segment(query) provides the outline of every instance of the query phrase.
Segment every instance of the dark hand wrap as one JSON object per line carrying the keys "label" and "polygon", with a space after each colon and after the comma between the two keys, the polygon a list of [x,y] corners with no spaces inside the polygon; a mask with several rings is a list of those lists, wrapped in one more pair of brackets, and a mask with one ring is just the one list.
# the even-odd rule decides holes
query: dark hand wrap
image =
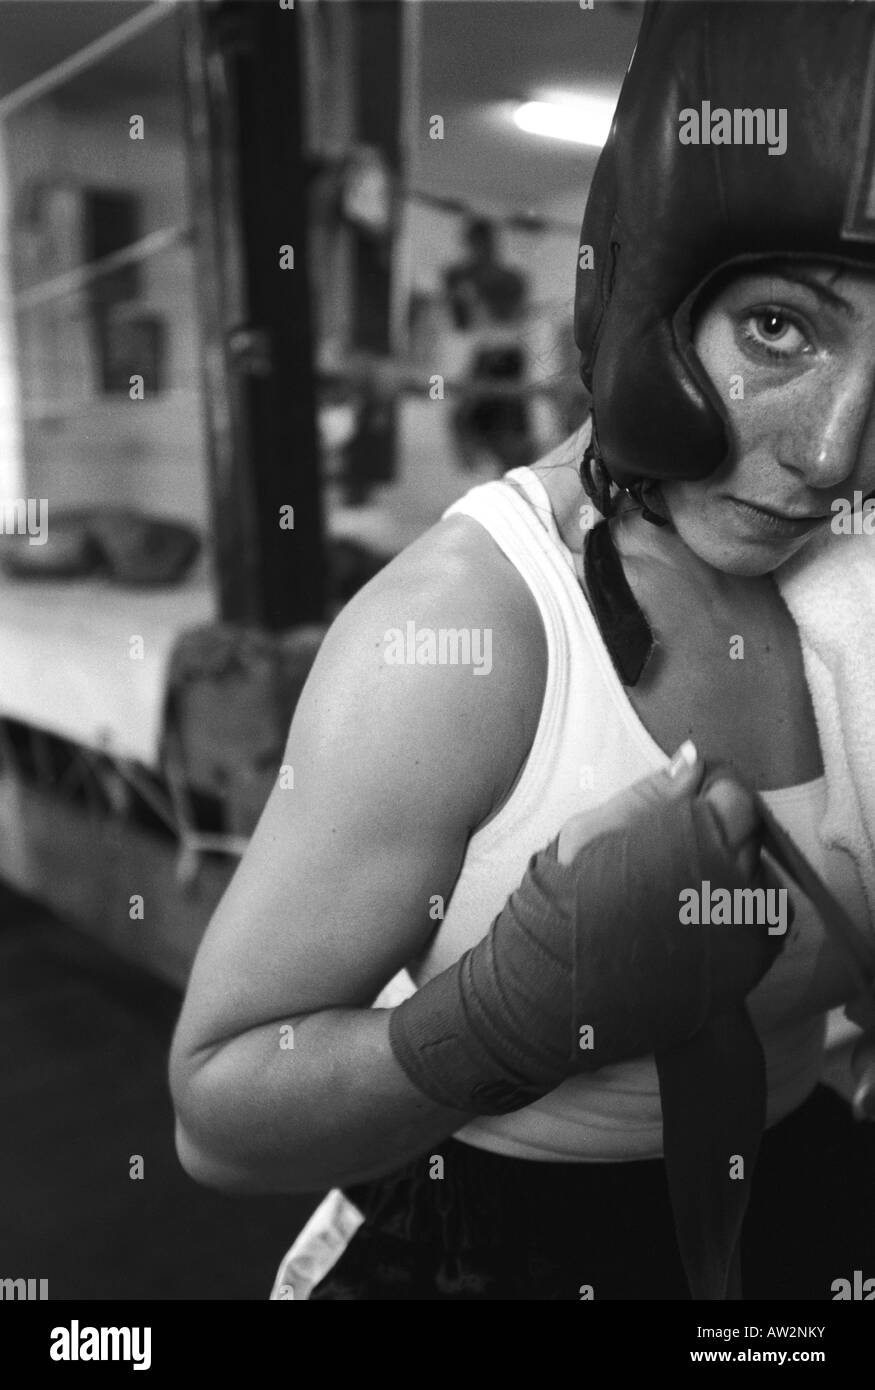
{"label": "dark hand wrap", "polygon": [[711,1012],[743,998],[767,968],[780,946],[762,925],[681,925],[679,896],[682,889],[749,887],[723,847],[719,829],[706,802],[700,795],[643,807],[627,826],[603,831],[581,849],[570,866],[557,863],[556,841],[531,859],[524,878],[482,941],[394,1010],[389,1024],[392,1050],[414,1085],[438,1103],[470,1113],[502,1114],[530,1104],[573,1074],[673,1047],[696,1034]]}

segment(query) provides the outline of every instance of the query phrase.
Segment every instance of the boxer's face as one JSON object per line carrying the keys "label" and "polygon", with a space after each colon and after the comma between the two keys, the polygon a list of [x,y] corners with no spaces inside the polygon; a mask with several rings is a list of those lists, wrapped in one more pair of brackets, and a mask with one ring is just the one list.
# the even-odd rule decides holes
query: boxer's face
{"label": "boxer's face", "polygon": [[704,562],[727,573],[754,577],[773,571],[838,516],[833,501],[875,491],[875,274],[834,265],[784,262],[748,267],[720,287],[696,316],[692,342],[724,403],[735,441],[735,460],[699,482],[666,482],[661,491],[678,535]]}

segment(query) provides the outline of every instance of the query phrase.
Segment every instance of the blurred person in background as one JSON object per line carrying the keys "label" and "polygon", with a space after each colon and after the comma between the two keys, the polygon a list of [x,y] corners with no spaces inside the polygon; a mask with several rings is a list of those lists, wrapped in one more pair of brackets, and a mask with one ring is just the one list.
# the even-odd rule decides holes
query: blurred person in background
{"label": "blurred person in background", "polygon": [[[522,335],[527,299],[527,277],[501,261],[495,224],[485,218],[471,218],[464,231],[467,258],[448,267],[443,276],[444,293],[455,329],[470,336],[467,367],[463,373],[464,394],[452,411],[451,426],[460,466],[471,472],[485,455],[498,473],[532,461],[534,454],[529,408],[525,398],[512,392],[514,387],[524,385],[526,377],[526,351]],[[489,390],[489,383],[498,383],[504,391]]]}

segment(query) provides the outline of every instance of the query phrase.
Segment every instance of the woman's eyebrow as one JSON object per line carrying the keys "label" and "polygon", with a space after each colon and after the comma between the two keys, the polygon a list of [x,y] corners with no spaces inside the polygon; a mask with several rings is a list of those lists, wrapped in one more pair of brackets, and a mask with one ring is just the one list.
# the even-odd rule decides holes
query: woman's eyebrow
{"label": "woman's eyebrow", "polygon": [[776,278],[784,279],[799,284],[813,292],[821,301],[840,311],[850,318],[857,318],[858,314],[854,305],[834,290],[799,268],[787,267],[775,272]]}

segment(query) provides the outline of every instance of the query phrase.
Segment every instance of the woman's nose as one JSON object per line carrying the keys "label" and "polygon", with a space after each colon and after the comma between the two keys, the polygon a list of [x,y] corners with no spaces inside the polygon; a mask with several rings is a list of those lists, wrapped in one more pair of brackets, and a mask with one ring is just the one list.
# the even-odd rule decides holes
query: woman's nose
{"label": "woman's nose", "polygon": [[841,379],[826,385],[811,398],[809,408],[796,414],[792,433],[794,438],[792,451],[787,453],[785,467],[802,474],[809,487],[819,489],[835,488],[853,476],[860,460],[875,451],[875,372],[868,363],[865,370],[846,372]]}

